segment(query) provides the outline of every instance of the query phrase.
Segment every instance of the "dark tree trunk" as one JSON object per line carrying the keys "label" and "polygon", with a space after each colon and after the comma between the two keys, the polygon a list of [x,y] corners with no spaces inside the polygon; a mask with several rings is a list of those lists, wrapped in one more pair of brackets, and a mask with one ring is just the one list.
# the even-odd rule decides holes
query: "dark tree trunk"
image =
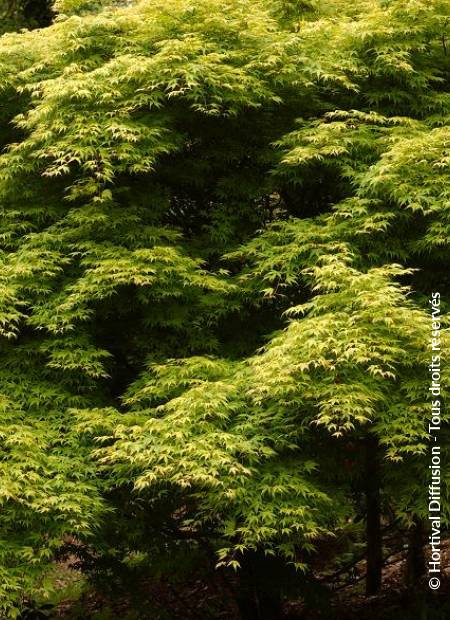
{"label": "dark tree trunk", "polygon": [[426,574],[426,563],[424,551],[425,533],[424,523],[421,519],[415,518],[413,524],[408,533],[408,546],[405,578],[408,588],[405,592],[404,608],[410,612],[411,617],[417,618],[417,620],[426,620],[427,616],[427,601],[426,590],[422,587],[420,582],[422,577]]}
{"label": "dark tree trunk", "polygon": [[366,521],[367,555],[366,595],[373,595],[379,592],[381,587],[382,569],[382,547],[381,524],[380,481],[380,471],[379,448],[378,439],[373,436],[369,436],[366,441],[366,465],[365,469],[366,481],[366,502],[367,514]]}
{"label": "dark tree trunk", "polygon": [[280,562],[277,558],[265,556],[262,552],[253,552],[246,554],[241,563],[238,603],[240,613],[242,620],[279,620],[282,616],[282,605],[281,590],[282,584],[280,578]]}
{"label": "dark tree trunk", "polygon": [[412,526],[409,531],[408,542],[407,565],[407,572],[406,577],[408,586],[415,586],[426,571],[425,555],[423,546],[424,544],[424,530],[423,521],[416,517]]}

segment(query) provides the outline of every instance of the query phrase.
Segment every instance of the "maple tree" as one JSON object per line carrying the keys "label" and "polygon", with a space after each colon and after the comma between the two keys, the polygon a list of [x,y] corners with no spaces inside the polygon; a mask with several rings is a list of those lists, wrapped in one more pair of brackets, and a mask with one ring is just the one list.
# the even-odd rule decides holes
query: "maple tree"
{"label": "maple tree", "polygon": [[[448,119],[450,108],[447,1],[292,2],[189,0],[115,2],[57,0],[52,26],[4,35],[0,40],[1,129],[0,182],[1,481],[0,608],[5,617],[16,617],[26,598],[48,590],[46,574],[66,535],[100,550],[109,536],[123,541],[115,552],[122,561],[131,551],[160,547],[168,529],[191,540],[206,539],[225,571],[267,561],[297,568],[299,578],[310,573],[315,549],[333,536],[352,532],[361,513],[367,522],[369,594],[379,589],[382,561],[380,522],[389,514],[398,527],[417,529],[427,512],[430,331],[428,295],[437,288],[442,295],[442,356],[448,346],[446,307],[449,247]],[[150,540],[129,536],[122,518],[136,504],[155,524]],[[265,601],[272,619],[279,613],[279,591]],[[443,497],[447,497],[448,465],[443,455]],[[442,395],[447,396],[449,375],[443,364]],[[443,412],[442,447],[449,445]],[[449,502],[443,501],[443,519],[448,517]]]}

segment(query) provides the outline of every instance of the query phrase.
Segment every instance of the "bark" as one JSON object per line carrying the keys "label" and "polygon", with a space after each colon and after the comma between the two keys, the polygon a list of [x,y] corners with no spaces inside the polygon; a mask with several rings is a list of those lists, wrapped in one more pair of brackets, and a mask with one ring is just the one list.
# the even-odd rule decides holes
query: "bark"
{"label": "bark", "polygon": [[423,520],[416,518],[408,534],[407,572],[406,577],[408,586],[415,586],[426,571],[426,566],[424,550],[423,546],[425,541]]}
{"label": "bark", "polygon": [[279,561],[275,558],[266,556],[261,552],[255,552],[246,554],[241,563],[240,580],[238,598],[238,606],[242,620],[279,620],[282,616],[282,605],[280,573]]}
{"label": "bark", "polygon": [[405,592],[404,608],[410,610],[411,616],[418,620],[426,620],[428,606],[427,602],[426,591],[421,583],[421,579],[426,573],[426,563],[424,551],[425,533],[424,522],[420,519],[416,518],[408,533],[408,544],[406,568],[406,584],[408,588]]}
{"label": "bark", "polygon": [[378,439],[373,436],[369,436],[366,441],[366,466],[365,470],[366,480],[366,500],[367,514],[366,521],[367,555],[366,595],[370,596],[378,593],[381,587],[382,571],[382,565],[383,561],[382,554],[381,515],[380,488],[380,464]]}

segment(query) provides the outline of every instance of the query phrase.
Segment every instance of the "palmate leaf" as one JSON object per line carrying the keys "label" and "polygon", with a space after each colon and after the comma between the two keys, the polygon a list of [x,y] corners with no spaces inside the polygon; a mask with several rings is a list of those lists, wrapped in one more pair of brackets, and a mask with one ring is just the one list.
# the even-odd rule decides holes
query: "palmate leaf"
{"label": "palmate leaf", "polygon": [[44,596],[49,594],[49,585],[42,581],[42,575],[49,569],[56,550],[61,546],[64,536],[69,532],[86,537],[105,509],[94,480],[95,470],[89,455],[89,447],[81,444],[74,430],[73,417],[64,411],[68,405],[79,406],[87,402],[88,385],[82,386],[82,381],[65,381],[52,370],[47,370],[34,351],[9,346],[2,348],[0,412],[0,527],[1,531],[0,570],[2,577],[0,589],[0,611],[6,617],[14,617],[17,610],[15,602],[22,600],[26,591]]}
{"label": "palmate leaf", "polygon": [[[447,141],[449,110],[448,3],[436,0],[290,2],[193,0],[117,2],[63,0],[56,4],[58,16],[49,28],[6,35],[0,39],[0,294],[1,372],[0,449],[2,510],[0,520],[1,615],[18,615],[22,599],[40,592],[42,578],[67,532],[101,552],[110,521],[101,518],[115,500],[115,541],[124,540],[116,554],[149,550],[120,520],[134,501],[158,521],[209,537],[221,560],[235,567],[248,549],[275,553],[307,569],[299,548],[309,553],[324,535],[341,531],[357,514],[364,438],[375,433],[383,453],[385,499],[406,523],[424,512],[416,481],[426,472],[429,315],[427,297],[438,280],[444,317],[449,286],[445,272],[448,261]],[[162,548],[166,528],[145,536]],[[406,481],[401,494],[395,484],[396,474]],[[448,394],[447,370],[442,375],[443,395]],[[448,335],[443,318],[442,342],[447,346]],[[350,472],[344,454],[352,453]],[[410,464],[415,477],[403,475]]]}
{"label": "palmate leaf", "polygon": [[[137,492],[153,487],[156,493],[167,485],[179,487],[201,503],[197,524],[220,518],[219,529],[230,541],[229,553],[264,545],[293,555],[296,546],[313,540],[336,526],[336,517],[343,508],[341,497],[326,494],[328,470],[321,470],[321,463],[308,460],[308,453],[319,439],[322,426],[335,438],[372,429],[378,432],[392,461],[413,454],[422,455],[428,438],[426,409],[429,318],[408,299],[406,290],[391,280],[405,271],[393,265],[360,273],[339,256],[323,256],[318,265],[303,272],[319,292],[305,307],[293,308],[291,314],[305,316],[292,319],[286,329],[273,337],[261,353],[239,364],[217,359],[193,358],[151,367],[142,375],[125,402],[133,407],[129,423],[126,415],[116,430],[103,436],[107,443],[96,455],[121,478],[133,475]],[[417,389],[411,390],[402,383],[407,375]]]}

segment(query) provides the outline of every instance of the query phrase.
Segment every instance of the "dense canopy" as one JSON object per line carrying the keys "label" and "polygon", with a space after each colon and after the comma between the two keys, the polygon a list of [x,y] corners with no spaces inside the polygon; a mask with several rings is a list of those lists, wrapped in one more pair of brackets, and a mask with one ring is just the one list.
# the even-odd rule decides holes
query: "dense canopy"
{"label": "dense canopy", "polygon": [[[250,554],[266,552],[308,574],[316,548],[337,534],[346,537],[365,516],[366,462],[373,454],[381,469],[376,492],[382,496],[381,512],[399,527],[411,527],[426,516],[429,438],[430,293],[441,292],[442,360],[450,348],[447,322],[450,227],[450,103],[449,2],[442,0],[329,0],[305,2],[294,0],[144,0],[133,2],[57,0],[52,25],[0,37],[0,351],[0,609],[5,617],[16,617],[26,600],[49,589],[46,577],[59,548],[69,536],[102,554],[113,521],[120,559],[137,550],[149,554],[166,542],[167,531],[208,540],[221,567],[238,568]],[[145,514],[151,526],[137,534],[128,531],[129,513]],[[443,455],[443,497],[448,499],[450,471]],[[442,363],[442,397],[449,389],[449,369]],[[442,447],[449,445],[443,410]],[[441,513],[446,519],[450,506],[445,499]]]}

